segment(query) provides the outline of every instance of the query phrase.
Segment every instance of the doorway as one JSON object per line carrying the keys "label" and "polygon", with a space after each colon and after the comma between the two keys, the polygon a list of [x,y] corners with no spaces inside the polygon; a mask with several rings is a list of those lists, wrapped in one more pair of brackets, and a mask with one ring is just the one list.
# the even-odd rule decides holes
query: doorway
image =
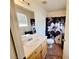
{"label": "doorway", "polygon": [[46,58],[47,59],[62,59],[63,53],[64,41],[64,37],[65,31],[64,33],[65,29],[65,18],[67,17],[64,16],[60,16],[62,17],[47,17],[46,20],[46,33],[48,46],[48,52]]}

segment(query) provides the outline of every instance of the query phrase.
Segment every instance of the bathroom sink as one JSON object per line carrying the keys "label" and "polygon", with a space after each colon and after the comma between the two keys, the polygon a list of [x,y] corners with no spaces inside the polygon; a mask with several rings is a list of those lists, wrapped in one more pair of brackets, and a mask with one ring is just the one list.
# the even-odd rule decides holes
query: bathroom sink
{"label": "bathroom sink", "polygon": [[37,44],[38,42],[38,40],[36,36],[32,35],[23,35],[22,38],[23,44],[29,47],[30,47]]}
{"label": "bathroom sink", "polygon": [[38,40],[32,39],[32,40],[25,42],[25,45],[29,47],[33,46],[33,45],[37,44]]}

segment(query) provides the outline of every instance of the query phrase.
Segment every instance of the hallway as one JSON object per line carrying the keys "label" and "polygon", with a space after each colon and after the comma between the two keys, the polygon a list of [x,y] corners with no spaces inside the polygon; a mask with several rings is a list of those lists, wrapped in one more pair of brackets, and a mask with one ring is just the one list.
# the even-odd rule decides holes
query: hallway
{"label": "hallway", "polygon": [[63,51],[60,46],[61,45],[55,44],[54,43],[52,48],[48,48],[48,50],[47,55],[45,59],[62,59],[62,55]]}

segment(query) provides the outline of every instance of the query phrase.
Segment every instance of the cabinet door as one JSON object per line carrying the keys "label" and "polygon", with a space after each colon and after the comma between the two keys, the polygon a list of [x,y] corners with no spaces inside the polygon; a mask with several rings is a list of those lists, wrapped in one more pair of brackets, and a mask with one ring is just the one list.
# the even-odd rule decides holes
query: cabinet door
{"label": "cabinet door", "polygon": [[41,51],[35,54],[35,59],[42,59],[42,56]]}
{"label": "cabinet door", "polygon": [[35,53],[35,59],[42,59],[42,51],[41,53],[42,49],[40,45],[36,50]]}
{"label": "cabinet door", "polygon": [[45,59],[45,57],[47,53],[47,45],[46,40],[42,45],[42,59]]}
{"label": "cabinet door", "polygon": [[41,53],[42,50],[40,45],[34,52],[28,59],[42,59],[42,51]]}

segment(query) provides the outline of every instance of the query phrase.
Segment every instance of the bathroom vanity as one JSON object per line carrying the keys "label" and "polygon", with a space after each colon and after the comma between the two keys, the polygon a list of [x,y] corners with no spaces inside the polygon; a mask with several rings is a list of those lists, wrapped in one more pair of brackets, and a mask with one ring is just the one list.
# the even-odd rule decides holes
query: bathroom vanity
{"label": "bathroom vanity", "polygon": [[42,36],[36,35],[33,34],[32,39],[33,40],[27,41],[24,40],[23,46],[25,55],[26,57],[26,59],[44,59],[47,53],[47,40],[46,42],[47,37],[46,36]]}

